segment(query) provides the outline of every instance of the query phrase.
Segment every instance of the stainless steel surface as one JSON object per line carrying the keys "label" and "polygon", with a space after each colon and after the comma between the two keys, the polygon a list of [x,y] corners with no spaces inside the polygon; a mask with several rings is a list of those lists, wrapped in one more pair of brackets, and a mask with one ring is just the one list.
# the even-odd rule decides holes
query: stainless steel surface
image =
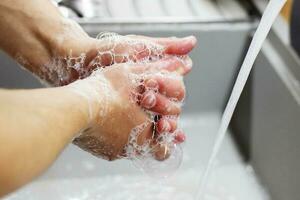
{"label": "stainless steel surface", "polygon": [[[109,0],[108,8],[109,12],[117,13],[115,17],[87,18],[77,19],[84,28],[90,35],[95,36],[100,32],[105,31],[117,32],[121,34],[140,34],[152,36],[184,36],[194,34],[200,43],[192,54],[192,58],[195,64],[193,71],[186,79],[188,95],[184,110],[183,125],[188,134],[189,143],[185,149],[187,160],[183,166],[184,171],[192,166],[202,166],[208,156],[209,148],[212,143],[217,126],[238,68],[242,59],[252,32],[256,25],[250,22],[249,18],[225,18],[226,8],[226,1],[219,1],[225,9],[220,15],[222,8],[214,5],[208,0],[203,0],[201,5],[206,5],[212,15],[201,14],[199,7],[195,6],[196,1],[189,0],[189,4],[192,8],[193,17],[189,17],[187,12],[178,17],[174,11],[168,11],[168,1],[155,2],[162,3],[156,12],[140,11],[148,7],[146,0],[127,4],[126,10],[136,9],[130,13],[131,17],[127,18],[126,12],[121,13],[117,10],[110,9],[119,0]],[[231,131],[247,156],[247,160],[253,165],[261,180],[269,190],[274,200],[280,200],[284,199],[297,200],[300,195],[298,188],[300,163],[298,159],[300,152],[300,129],[299,125],[300,113],[298,95],[299,95],[300,67],[299,61],[292,50],[275,33],[271,33],[267,44],[257,61],[252,77],[243,95],[233,121]],[[82,182],[91,186],[97,183],[92,177],[99,178],[100,182],[109,176],[129,174],[131,176],[137,172],[127,161],[120,161],[113,164],[104,162],[90,156],[71,145],[66,150],[54,165],[47,173],[21,193],[28,191],[30,197],[35,198],[34,194],[39,195],[36,199],[43,197],[50,199],[49,191],[59,196],[65,192],[58,185],[68,186],[72,185],[66,193],[73,194],[77,197],[81,195]],[[246,188],[252,187],[242,169],[246,164],[237,156],[230,157],[228,152],[234,155],[238,155],[232,140],[228,137],[225,143],[224,150],[220,156],[220,166],[225,167],[217,169],[213,185],[231,187],[230,193],[238,193],[239,197],[244,200],[248,198],[258,200],[258,197],[253,197],[240,193]],[[27,72],[19,68],[16,63],[3,54],[0,54],[0,87],[19,88],[28,88],[41,87],[40,83]],[[194,184],[198,171],[174,180],[175,183],[187,184],[186,180]],[[234,181],[240,182],[239,188],[233,185]],[[163,14],[169,17],[155,17]],[[247,194],[258,192],[253,190]]]}
{"label": "stainless steel surface", "polygon": [[104,0],[63,0],[59,2],[59,5],[62,6],[69,8],[74,11],[77,15],[79,17],[91,18],[94,17],[107,17],[109,16],[109,12],[107,9],[106,1]]}
{"label": "stainless steel surface", "polygon": [[233,0],[225,0],[227,1],[219,0],[215,1],[209,0],[177,0],[175,4],[173,0],[94,0],[62,0],[58,5],[67,7],[71,9],[81,18],[97,18],[98,21],[105,20],[105,21],[110,20],[115,21],[124,20],[145,22],[149,20],[157,19],[157,20],[161,19],[174,21],[178,20],[207,21],[239,21],[248,19],[247,13],[237,1]]}
{"label": "stainless steel surface", "polygon": [[[162,182],[156,181],[149,176],[141,172],[136,168],[127,160],[112,162],[104,161],[93,157],[72,145],[67,148],[47,173],[38,180],[28,185],[4,200],[21,200],[25,199],[36,200],[75,200],[128,200],[126,199],[135,200],[194,200],[193,196],[200,178],[214,139],[218,125],[219,125],[220,113],[199,113],[196,115],[187,115],[181,119],[182,126],[188,134],[188,143],[184,148],[184,161],[178,172],[172,177]],[[245,200],[268,200],[268,198],[260,186],[250,167],[240,159],[240,156],[236,150],[234,142],[228,134],[224,142],[223,148],[209,183],[209,188],[205,200],[219,199],[226,200],[240,199]]]}
{"label": "stainless steel surface", "polygon": [[[258,61],[255,69],[253,91],[253,108],[252,112],[253,118],[252,124],[251,155],[251,159],[255,168],[262,178],[263,181],[267,186],[274,200],[279,200],[284,199],[295,200],[299,199],[300,161],[299,162],[300,148],[300,127],[299,123],[300,115],[300,107],[293,95],[272,65],[271,57],[266,53]],[[268,51],[266,48],[264,51]]]}
{"label": "stainless steel surface", "polygon": [[[181,193],[185,193],[190,196],[194,194],[204,165],[206,161],[219,124],[219,120],[228,96],[228,93],[243,56],[249,35],[256,25],[248,22],[238,23],[181,23],[131,24],[81,22],[81,24],[88,33],[93,36],[104,30],[114,31],[123,34],[140,34],[154,36],[184,36],[192,34],[198,38],[199,44],[191,56],[195,64],[193,71],[186,79],[188,94],[184,109],[184,115],[182,121],[182,126],[188,134],[188,143],[184,149],[185,159],[181,169],[176,176],[163,187],[159,187],[154,195],[159,195],[167,191],[169,187],[178,188]],[[32,184],[16,193],[12,194],[11,199],[29,198],[36,199],[63,199],[72,198],[87,199],[91,195],[107,195],[99,199],[110,200],[118,193],[110,192],[113,188],[110,184],[117,184],[121,186],[118,191],[122,194],[126,192],[138,198],[145,195],[136,191],[136,182],[142,183],[146,176],[140,173],[126,160],[110,163],[95,158],[74,146],[70,145],[59,158],[49,171]],[[210,196],[215,197],[221,197],[226,200],[235,195],[238,199],[251,200],[262,200],[260,188],[254,175],[247,170],[247,163],[243,162],[235,148],[234,143],[228,135],[213,178],[211,184]],[[31,82],[27,87],[39,87],[38,82],[33,77],[21,70],[7,58],[1,57],[0,86],[24,87],[23,84]],[[246,191],[250,192],[255,197],[247,195]],[[109,182],[113,180],[122,180],[120,182]],[[229,176],[231,181],[227,184]],[[101,185],[108,187],[102,189]],[[10,77],[1,77],[5,75]],[[126,187],[129,183],[131,186]]]}
{"label": "stainless steel surface", "polygon": [[[193,51],[192,55],[195,65],[192,73],[187,77],[186,82],[188,95],[184,110],[187,112],[202,112],[214,110],[222,110],[226,100],[234,77],[241,61],[244,50],[247,44],[249,34],[254,27],[250,22],[232,24],[228,23],[204,24],[125,24],[119,24],[85,23],[81,24],[88,33],[93,36],[97,35],[100,31],[110,31],[117,32],[121,34],[137,34],[161,37],[176,36],[180,37],[193,34],[198,38],[199,44],[197,48]],[[41,85],[32,76],[26,73],[10,60],[4,59],[2,54],[2,63],[0,70],[0,86],[5,87],[38,87]],[[6,77],[1,77],[3,74]]]}
{"label": "stainless steel surface", "polygon": [[239,141],[243,144],[242,149],[248,153],[248,158],[266,186],[274,200],[280,200],[284,199],[295,200],[299,199],[300,161],[299,162],[300,146],[300,126],[299,122],[300,116],[300,61],[291,47],[285,44],[280,38],[274,30],[266,42],[262,51],[255,65],[251,81],[244,93],[235,117],[233,124],[232,129]]}

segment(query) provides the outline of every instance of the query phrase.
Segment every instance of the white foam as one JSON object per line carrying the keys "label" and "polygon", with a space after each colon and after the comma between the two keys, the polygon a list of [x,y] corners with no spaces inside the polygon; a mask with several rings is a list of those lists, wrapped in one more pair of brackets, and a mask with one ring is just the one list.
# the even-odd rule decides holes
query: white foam
{"label": "white foam", "polygon": [[[164,57],[164,47],[143,38],[130,36],[122,36],[115,33],[105,32],[100,34],[97,38],[104,45],[99,47],[98,53],[91,63],[96,68],[90,76],[84,79],[91,72],[84,66],[87,55],[82,54],[78,57],[70,55],[65,58],[55,58],[53,63],[45,67],[45,76],[54,73],[55,84],[59,84],[61,80],[69,78],[66,72],[71,69],[79,73],[79,78],[85,80],[78,80],[67,86],[74,92],[85,99],[88,105],[90,123],[96,116],[100,119],[107,118],[106,114],[109,113],[109,106],[110,102],[119,102],[117,98],[127,98],[123,91],[123,86],[120,88],[114,88],[114,82],[119,80],[110,80],[110,78],[116,71],[109,72],[115,69],[123,75],[126,81],[125,88],[128,88],[128,96],[131,101],[128,105],[132,105],[138,103],[140,98],[144,93],[137,90],[140,86],[146,91],[158,92],[158,88],[152,88],[145,85],[145,80],[149,80],[154,77],[164,79],[164,78],[182,81],[182,77],[175,72],[174,73],[166,71],[148,67],[149,68],[138,73],[131,72],[130,67],[138,65],[136,64],[146,65]],[[179,146],[174,144],[175,134],[166,133],[157,138],[157,144],[153,145],[153,140],[157,137],[146,140],[143,144],[138,144],[138,138],[145,129],[154,122],[154,117],[158,114],[145,110],[144,111],[149,115],[149,119],[137,126],[133,128],[129,136],[128,142],[124,150],[125,155],[118,155],[122,158],[127,158],[132,160],[142,171],[165,177],[176,171],[180,165],[182,158],[182,150]],[[158,154],[164,157],[164,158],[171,154],[169,158],[164,162],[158,162],[155,159]],[[134,56],[145,51],[150,53],[141,60]],[[113,65],[118,62],[116,58],[124,57],[125,63]],[[178,102],[177,98],[169,98],[169,100],[181,106],[183,102]],[[158,148],[159,145],[167,147],[164,155],[160,153],[162,148]],[[177,59],[183,62],[186,57],[178,55]],[[81,136],[75,140],[80,141]],[[168,111],[172,108],[166,107]],[[118,94],[120,89],[122,94]],[[101,103],[101,107],[96,103]],[[62,65],[66,62],[66,66]],[[162,95],[165,95],[161,90]],[[130,117],[130,112],[127,116]]]}

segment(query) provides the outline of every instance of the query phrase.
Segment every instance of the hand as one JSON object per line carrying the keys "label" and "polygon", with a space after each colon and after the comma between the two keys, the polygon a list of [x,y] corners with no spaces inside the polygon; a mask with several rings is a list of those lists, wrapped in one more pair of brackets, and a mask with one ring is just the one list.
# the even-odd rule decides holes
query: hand
{"label": "hand", "polygon": [[[130,154],[135,153],[137,155],[141,153],[139,148],[134,147],[133,141],[137,143],[140,147],[148,143],[157,152],[166,150],[162,145],[157,145],[156,139],[161,134],[167,132],[175,137],[173,142],[178,143],[183,142],[184,136],[183,131],[176,131],[177,127],[176,117],[181,113],[180,104],[186,94],[181,76],[176,73],[172,73],[165,71],[162,73],[158,67],[164,61],[159,61],[150,64],[116,64],[104,69],[96,71],[88,78],[74,82],[66,87],[86,99],[89,106],[89,122],[87,127],[73,142],[83,149],[97,156],[110,160],[128,156],[128,152],[126,152],[126,147],[132,145]],[[153,128],[153,119],[150,117],[159,114],[167,115],[173,117],[163,117],[156,123],[157,127],[157,132],[154,137],[152,132]],[[167,154],[155,153],[156,159],[162,160],[166,158]],[[137,138],[133,138],[135,133]]]}
{"label": "hand", "polygon": [[[192,36],[180,39],[178,38],[153,38],[141,36],[136,36],[132,35],[128,36],[124,36],[107,33],[97,39],[86,36],[84,32],[75,22],[69,21],[70,30],[62,34],[69,37],[60,37],[65,38],[52,46],[52,55],[47,65],[40,65],[36,72],[41,78],[53,85],[65,85],[78,79],[86,78],[94,69],[106,67],[118,63],[130,62],[131,63],[138,63],[147,60],[153,61],[154,60],[162,59],[168,63],[170,59],[171,55],[176,55],[181,57],[177,59],[171,59],[173,61],[173,65],[169,65],[170,70],[177,68],[178,72],[183,75],[188,73],[191,69],[192,65],[192,61],[187,55],[194,47],[196,43],[196,39]],[[77,37],[79,33],[83,33],[81,37]],[[71,35],[76,33],[75,38]]]}
{"label": "hand", "polygon": [[[81,27],[74,21],[64,18],[53,4],[48,0],[33,0],[29,1],[17,0],[13,1],[7,0],[1,0],[0,5],[0,48],[15,59],[26,68],[51,85],[65,85],[78,79],[86,77],[91,73],[94,68],[112,65],[111,64],[131,61],[134,62],[161,54],[166,60],[165,55],[173,55],[184,56],[192,50],[196,43],[195,37],[189,37],[180,39],[176,38],[153,38],[141,36],[122,36],[116,37],[112,40],[108,40],[108,38],[96,39],[89,37]],[[191,68],[190,59],[186,58],[187,63],[182,64],[177,61],[182,67],[179,71],[183,74],[187,73]]]}

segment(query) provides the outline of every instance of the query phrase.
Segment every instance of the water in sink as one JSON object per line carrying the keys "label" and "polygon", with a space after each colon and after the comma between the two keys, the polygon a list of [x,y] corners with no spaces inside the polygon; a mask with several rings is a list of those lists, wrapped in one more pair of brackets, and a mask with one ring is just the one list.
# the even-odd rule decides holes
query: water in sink
{"label": "water in sink", "polygon": [[[44,176],[7,197],[3,200],[22,200],[20,199],[45,200],[51,199],[62,200],[144,200],[152,199],[159,200],[192,200],[196,193],[197,189],[197,184],[203,173],[205,164],[207,160],[216,136],[216,132],[220,122],[220,113],[207,113],[202,115],[187,115],[183,117],[181,125],[188,135],[189,139],[184,148],[184,160],[178,172],[172,177],[162,182],[158,182],[141,172],[138,172],[128,161],[108,162],[97,159],[71,145],[67,148],[52,167]],[[254,174],[251,169],[243,160],[239,154],[232,139],[228,133],[226,136],[216,163],[208,183],[208,189],[205,195],[205,200],[269,200],[268,196]]]}
{"label": "water in sink", "polygon": [[[192,200],[198,191],[197,184],[199,176],[203,174],[204,168],[207,158],[207,152],[211,152],[210,151],[215,139],[216,128],[219,127],[219,114],[196,116],[188,116],[183,121],[183,126],[187,133],[191,133],[190,142],[185,151],[185,160],[182,167],[174,177],[158,182],[143,174],[134,173],[130,174],[107,171],[105,175],[99,176],[76,177],[77,169],[76,163],[73,167],[75,177],[59,177],[52,179],[44,179],[38,180],[6,198],[7,199],[79,199],[101,199],[108,200],[139,199],[146,200],[151,199],[164,200],[168,199],[179,200],[183,199],[188,200]],[[211,199],[228,200],[242,199],[247,200],[266,200],[268,197],[251,170],[242,160],[228,134],[224,141],[222,154],[217,159],[213,156],[215,162],[211,175],[211,179],[208,180],[206,189],[202,199],[209,200]],[[101,170],[101,166],[95,168],[95,170]],[[224,131],[228,128],[225,126]]]}

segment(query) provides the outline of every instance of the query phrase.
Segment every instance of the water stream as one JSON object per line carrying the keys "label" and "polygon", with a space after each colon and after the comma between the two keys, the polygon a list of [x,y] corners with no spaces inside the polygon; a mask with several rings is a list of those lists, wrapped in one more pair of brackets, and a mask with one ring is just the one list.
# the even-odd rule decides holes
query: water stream
{"label": "water stream", "polygon": [[196,196],[196,200],[204,199],[204,195],[206,191],[207,183],[214,165],[214,162],[220,149],[226,134],[227,130],[235,109],[244,87],[250,74],[252,68],[256,58],[259,53],[266,38],[273,24],[284,5],[287,0],[271,0],[268,5],[264,12],[259,25],[255,33],[247,53],[238,75],[231,94],[222,117],[221,123],[217,133],[216,139],[207,165],[199,185]]}

